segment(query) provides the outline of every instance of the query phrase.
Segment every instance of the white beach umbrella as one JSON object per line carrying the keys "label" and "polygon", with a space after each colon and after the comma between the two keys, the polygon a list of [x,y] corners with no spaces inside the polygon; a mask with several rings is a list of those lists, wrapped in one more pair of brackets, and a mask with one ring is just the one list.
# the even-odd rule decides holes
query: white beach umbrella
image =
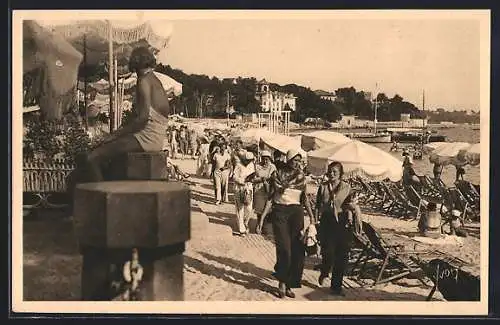
{"label": "white beach umbrella", "polygon": [[307,161],[307,154],[301,147],[300,138],[296,138],[288,136],[281,134],[270,134],[272,135],[267,135],[261,138],[261,142],[264,146],[265,149],[277,150],[284,154],[286,154],[289,149],[297,150],[301,155],[304,161]]}
{"label": "white beach umbrella", "polygon": [[376,147],[360,141],[354,140],[341,144],[313,151],[308,152],[308,167],[311,174],[320,175],[324,174],[329,163],[336,161],[342,163],[344,169],[345,177],[360,176],[371,180],[378,181],[388,178],[392,181],[399,181],[402,177],[402,162],[388,153]]}
{"label": "white beach umbrella", "polygon": [[352,140],[341,133],[332,131],[316,131],[309,133],[302,133],[301,146],[305,151],[317,150],[328,146],[345,143]]}
{"label": "white beach umbrella", "polygon": [[439,147],[443,145],[445,145],[449,142],[429,142],[431,143],[424,144],[423,149],[424,152],[428,154],[430,153]]}
{"label": "white beach umbrella", "polygon": [[464,161],[468,164],[473,165],[479,165],[480,163],[480,158],[481,144],[477,143],[472,145],[468,148],[463,150],[460,150],[457,157],[459,161]]}
{"label": "white beach umbrella", "polygon": [[434,150],[430,153],[429,160],[432,163],[442,165],[454,164],[457,165],[462,165],[466,164],[466,162],[456,158],[461,150],[468,149],[471,145],[466,142],[450,142],[439,146]]}
{"label": "white beach umbrella", "polygon": [[230,140],[240,140],[246,145],[259,144],[260,141],[262,137],[270,136],[275,135],[269,131],[265,129],[257,128],[251,128],[245,130],[238,134],[232,136]]}

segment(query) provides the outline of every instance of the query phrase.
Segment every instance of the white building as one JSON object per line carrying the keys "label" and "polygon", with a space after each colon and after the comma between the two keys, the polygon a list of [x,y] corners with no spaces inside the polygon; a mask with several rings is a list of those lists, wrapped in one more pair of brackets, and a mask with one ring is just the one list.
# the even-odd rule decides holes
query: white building
{"label": "white building", "polygon": [[336,95],[333,93],[322,90],[317,90],[315,91],[314,91],[316,95],[318,95],[321,99],[326,100],[333,102],[336,100]]}
{"label": "white building", "polygon": [[286,107],[292,111],[296,111],[296,98],[293,94],[289,94],[276,91],[271,91],[269,87],[269,83],[264,79],[257,83],[256,99],[260,104],[262,112],[278,112],[286,110]]}
{"label": "white building", "polygon": [[342,119],[338,122],[341,128],[352,128],[357,126],[356,123],[356,116],[352,115],[342,115],[341,118]]}

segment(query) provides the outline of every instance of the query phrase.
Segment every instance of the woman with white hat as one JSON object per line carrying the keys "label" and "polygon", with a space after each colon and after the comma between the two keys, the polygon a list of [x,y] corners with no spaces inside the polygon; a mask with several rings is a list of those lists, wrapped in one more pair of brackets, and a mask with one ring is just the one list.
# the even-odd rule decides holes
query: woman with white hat
{"label": "woman with white hat", "polygon": [[292,298],[296,297],[291,288],[300,288],[304,268],[305,250],[305,246],[303,240],[306,230],[304,222],[303,208],[305,207],[310,219],[310,224],[314,223],[314,216],[309,201],[306,197],[306,188],[305,177],[301,167],[302,159],[301,154],[295,150],[288,150],[286,157],[286,163],[283,167],[278,169],[271,177],[272,191],[271,195],[272,205],[272,220],[276,251],[277,261],[275,267],[275,276],[279,282],[279,294],[280,298],[288,297]]}
{"label": "woman with white hat", "polygon": [[235,155],[234,159],[235,165],[233,174],[234,188],[234,198],[236,210],[238,233],[239,235],[244,236],[249,233],[248,224],[253,212],[253,187],[249,179],[255,171],[254,160],[254,154],[250,152],[246,152],[245,156],[241,157]]}

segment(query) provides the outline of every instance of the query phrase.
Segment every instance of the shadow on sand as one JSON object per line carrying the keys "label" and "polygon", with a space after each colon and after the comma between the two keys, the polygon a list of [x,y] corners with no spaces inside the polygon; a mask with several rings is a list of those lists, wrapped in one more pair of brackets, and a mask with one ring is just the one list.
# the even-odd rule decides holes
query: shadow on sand
{"label": "shadow on sand", "polygon": [[81,257],[78,251],[78,247],[72,220],[59,218],[46,218],[40,221],[24,221],[23,226],[23,290],[24,300],[35,301],[63,301],[80,299],[80,289]]}
{"label": "shadow on sand", "polygon": [[201,255],[210,260],[230,267],[232,270],[206,263],[198,259],[186,256],[184,259],[186,266],[191,267],[204,274],[215,277],[224,281],[242,286],[247,289],[261,290],[261,291],[269,293],[276,297],[277,297],[277,288],[265,282],[271,279],[270,271],[258,267],[250,263],[237,261],[233,259],[224,257],[217,256],[207,253],[201,253]]}

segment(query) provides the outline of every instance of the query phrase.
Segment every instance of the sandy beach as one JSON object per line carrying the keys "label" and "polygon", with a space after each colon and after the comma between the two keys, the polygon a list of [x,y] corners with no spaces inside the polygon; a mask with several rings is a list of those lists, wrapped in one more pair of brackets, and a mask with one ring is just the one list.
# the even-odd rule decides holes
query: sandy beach
{"label": "sandy beach", "polygon": [[[177,159],[173,161],[191,175],[188,182],[191,190],[191,239],[186,245],[184,275],[185,301],[249,301],[276,300],[276,282],[271,274],[275,261],[275,250],[269,225],[265,229],[267,236],[252,233],[243,238],[232,234],[236,226],[235,208],[233,203],[226,203],[219,206],[214,205],[212,180],[194,176],[196,159]],[[81,257],[79,253],[72,219],[51,216],[49,210],[49,216],[24,222],[24,300],[79,300]],[[320,260],[316,257],[307,257],[302,288],[296,290],[297,300],[351,300],[355,301],[382,300],[424,301],[431,289],[414,278],[408,278],[372,287],[373,279],[358,280],[347,276],[344,281],[347,296],[339,298],[329,295],[327,285],[321,289],[317,282],[319,272],[312,269]],[[430,243],[418,242],[417,220],[402,220],[380,214],[374,214],[364,207],[363,219],[368,221],[379,231],[386,242],[420,250],[439,250],[445,257],[458,257],[468,264],[467,269],[474,274],[479,274],[480,241],[478,224],[469,225],[469,237]],[[444,300],[438,292],[433,295],[433,300]],[[257,220],[251,219],[250,226],[253,231]]]}

